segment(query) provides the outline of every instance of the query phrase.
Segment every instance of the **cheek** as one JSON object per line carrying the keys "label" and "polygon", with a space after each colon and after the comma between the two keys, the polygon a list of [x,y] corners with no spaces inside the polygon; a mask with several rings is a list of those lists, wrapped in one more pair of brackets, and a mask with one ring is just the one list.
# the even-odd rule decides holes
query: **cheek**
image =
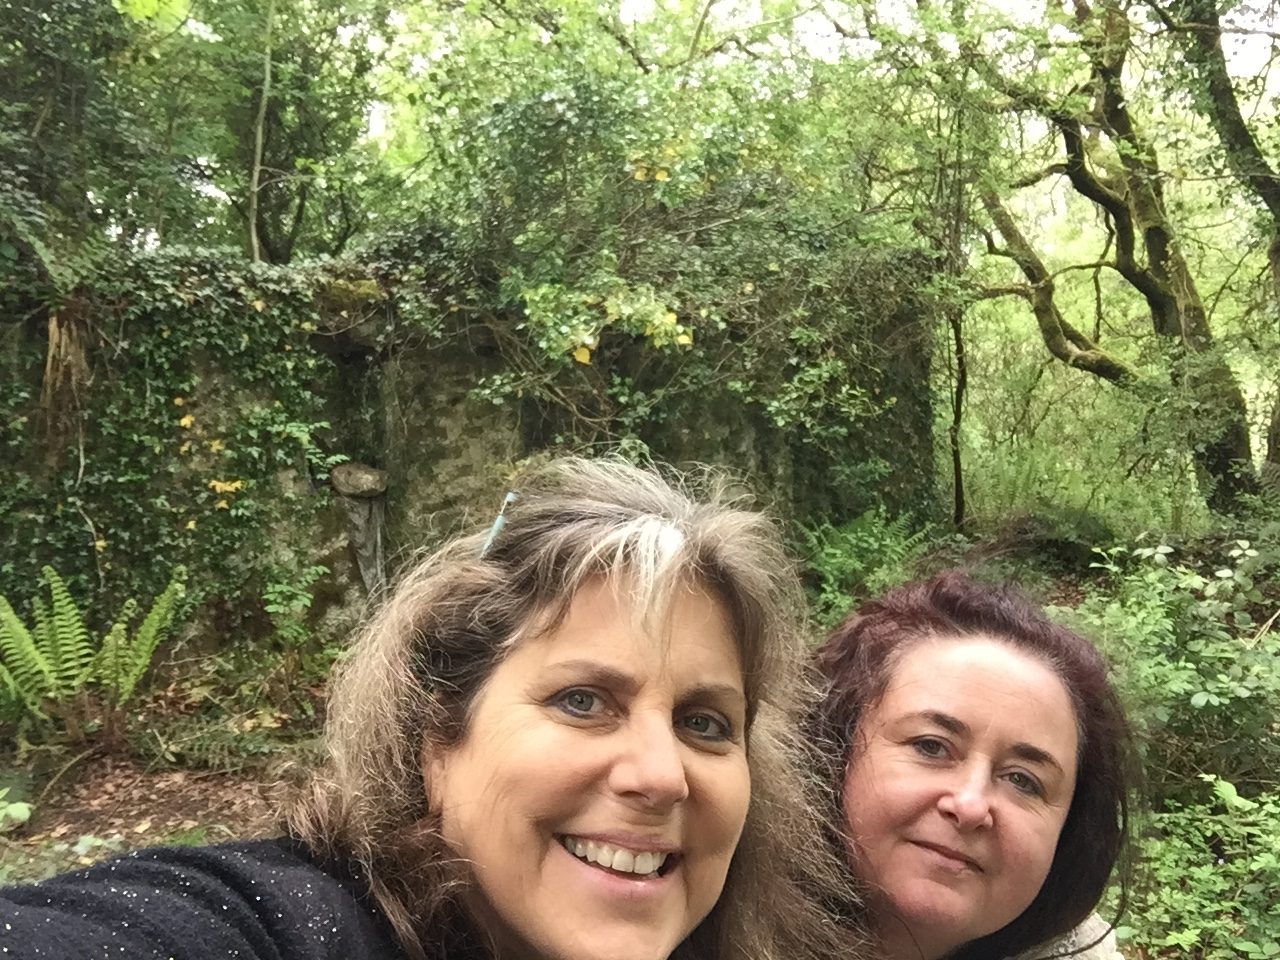
{"label": "cheek", "polygon": [[1025,896],[1027,905],[1031,902],[1042,886],[1054,862],[1061,827],[1040,822],[1028,823],[1007,852],[1011,866],[1016,864],[1016,869],[1010,871],[1010,876],[1021,895]]}
{"label": "cheek", "polygon": [[745,757],[734,770],[726,770],[720,765],[705,768],[698,773],[703,799],[701,829],[709,841],[708,847],[725,856],[731,856],[741,836],[750,807],[751,793],[751,775]]}

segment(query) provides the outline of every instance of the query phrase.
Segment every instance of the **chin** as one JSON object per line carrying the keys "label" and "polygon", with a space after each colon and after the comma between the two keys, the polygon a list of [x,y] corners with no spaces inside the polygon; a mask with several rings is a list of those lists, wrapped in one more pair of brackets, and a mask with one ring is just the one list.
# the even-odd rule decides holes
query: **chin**
{"label": "chin", "polygon": [[666,960],[679,944],[679,940],[672,942],[670,937],[657,936],[632,928],[612,932],[598,926],[576,935],[558,936],[542,945],[535,953],[542,960]]}
{"label": "chin", "polygon": [[972,918],[963,904],[951,903],[933,896],[916,898],[895,898],[890,907],[892,913],[897,917],[918,937],[926,937],[932,941],[948,941],[956,945],[983,936],[985,932],[974,930]]}

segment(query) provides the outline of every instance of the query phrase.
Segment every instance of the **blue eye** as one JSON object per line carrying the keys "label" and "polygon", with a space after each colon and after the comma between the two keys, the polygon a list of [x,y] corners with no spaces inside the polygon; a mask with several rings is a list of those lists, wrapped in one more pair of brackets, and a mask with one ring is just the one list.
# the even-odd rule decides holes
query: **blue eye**
{"label": "blue eye", "polygon": [[582,688],[572,688],[557,695],[554,702],[561,709],[572,716],[583,717],[593,716],[601,712],[604,705],[601,697],[590,690]]}
{"label": "blue eye", "polygon": [[733,730],[728,722],[714,715],[705,713],[695,713],[684,717],[681,722],[684,728],[696,737],[707,740],[722,741],[732,739]]}

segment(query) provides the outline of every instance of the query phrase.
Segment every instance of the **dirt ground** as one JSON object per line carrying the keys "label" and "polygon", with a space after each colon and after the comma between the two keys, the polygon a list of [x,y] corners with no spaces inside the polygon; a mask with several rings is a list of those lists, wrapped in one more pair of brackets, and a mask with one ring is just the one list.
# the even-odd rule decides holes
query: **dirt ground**
{"label": "dirt ground", "polygon": [[102,758],[88,762],[62,781],[36,806],[31,820],[21,831],[0,841],[0,880],[36,879],[129,849],[161,843],[210,843],[272,834],[274,806],[264,785],[250,776],[211,772],[172,770],[150,772],[130,759]]}

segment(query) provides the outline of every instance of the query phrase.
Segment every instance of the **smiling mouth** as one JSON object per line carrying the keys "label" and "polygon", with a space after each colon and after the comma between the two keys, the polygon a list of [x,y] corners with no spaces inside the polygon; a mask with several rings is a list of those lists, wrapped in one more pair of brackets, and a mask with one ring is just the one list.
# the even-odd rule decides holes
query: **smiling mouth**
{"label": "smiling mouth", "polygon": [[559,841],[566,850],[581,861],[633,879],[654,879],[667,875],[679,860],[679,854],[662,851],[641,851],[593,840],[587,840],[571,836],[559,836]]}

